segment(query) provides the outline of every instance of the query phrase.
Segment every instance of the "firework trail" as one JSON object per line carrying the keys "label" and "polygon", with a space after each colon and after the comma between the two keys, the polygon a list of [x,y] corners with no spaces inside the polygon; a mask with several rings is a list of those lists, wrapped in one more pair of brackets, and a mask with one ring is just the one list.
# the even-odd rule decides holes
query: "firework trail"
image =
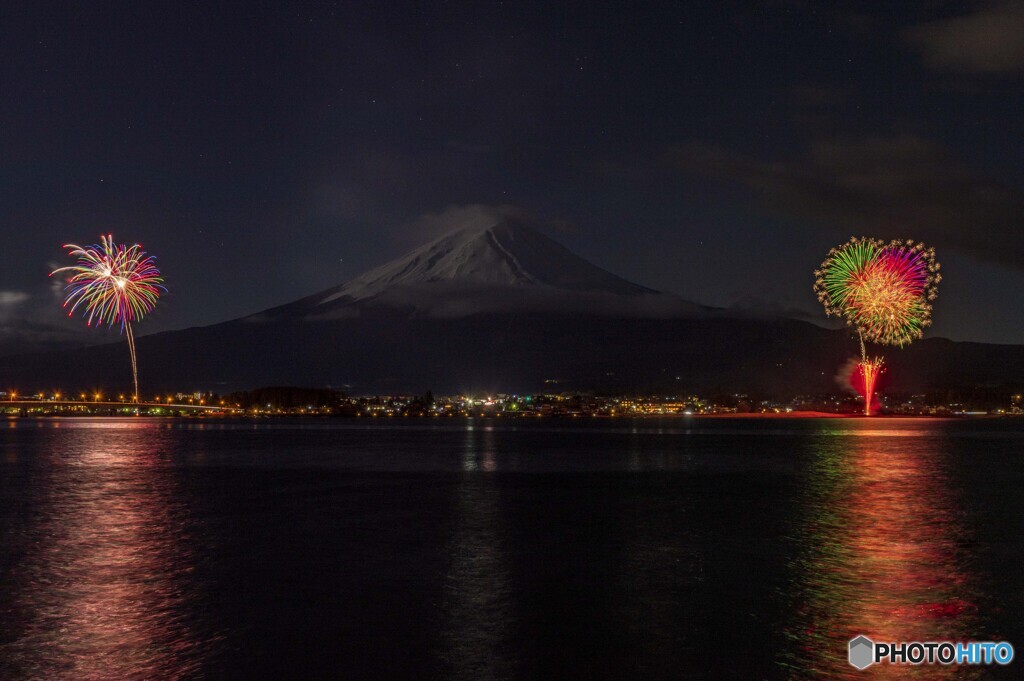
{"label": "firework trail", "polygon": [[859,356],[848,359],[837,371],[835,377],[835,382],[845,390],[857,395],[865,400],[864,407],[866,416],[880,409],[880,401],[875,398],[884,386],[884,375],[886,371],[883,357],[875,357],[864,360]]}
{"label": "firework trail", "polygon": [[132,322],[137,322],[154,309],[161,293],[166,291],[161,274],[152,256],[148,256],[139,244],[128,245],[115,243],[111,235],[101,236],[101,243],[86,247],[70,244],[64,245],[70,256],[77,258],[76,265],[56,269],[49,274],[68,273],[64,305],[71,317],[79,308],[88,326],[107,324],[111,326],[120,325],[120,331],[127,335],[133,374],[135,403],[139,402],[137,363]]}
{"label": "firework trail", "polygon": [[882,366],[884,361],[882,357],[877,357],[869,359],[864,359],[856,365],[859,373],[859,382],[863,387],[863,393],[865,400],[865,416],[871,416],[871,408],[879,377],[882,370]]}
{"label": "firework trail", "polygon": [[937,298],[937,287],[941,279],[940,266],[935,260],[935,251],[918,242],[897,240],[886,242],[878,239],[853,237],[849,242],[831,250],[819,270],[815,271],[816,279],[814,289],[828,316],[842,317],[857,332],[861,351],[860,369],[865,385],[865,413],[869,414],[874,386],[883,361],[881,357],[868,359],[866,342],[902,347],[923,336],[924,329],[931,324],[932,303]]}

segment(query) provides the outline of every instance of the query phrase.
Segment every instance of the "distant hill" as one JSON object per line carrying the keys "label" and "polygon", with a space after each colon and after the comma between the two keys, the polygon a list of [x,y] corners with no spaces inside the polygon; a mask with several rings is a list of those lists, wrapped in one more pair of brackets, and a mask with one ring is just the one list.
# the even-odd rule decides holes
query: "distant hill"
{"label": "distant hill", "polygon": [[[780,396],[836,390],[835,373],[857,349],[848,332],[828,330],[800,320],[740,317],[634,284],[585,261],[531,228],[507,221],[486,229],[456,231],[337,287],[248,317],[210,326],[156,334],[138,339],[142,391],[171,388],[211,389],[223,393],[266,385],[298,385],[339,388],[353,393],[564,390],[744,392]],[[893,389],[902,392],[1024,384],[1024,348],[925,339],[904,350],[886,349]],[[0,380],[25,387],[129,384],[127,349],[120,343],[72,351],[0,358]]]}

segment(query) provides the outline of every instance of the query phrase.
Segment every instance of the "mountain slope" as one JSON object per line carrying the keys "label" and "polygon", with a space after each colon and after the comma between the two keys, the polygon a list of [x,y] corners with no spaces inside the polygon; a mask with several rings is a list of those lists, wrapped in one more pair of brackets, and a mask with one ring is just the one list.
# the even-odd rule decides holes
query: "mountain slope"
{"label": "mountain slope", "polygon": [[395,287],[455,283],[471,286],[545,286],[562,289],[612,293],[619,295],[634,295],[656,292],[630,282],[599,268],[577,256],[561,245],[527,226],[509,220],[483,229],[465,229],[449,233],[387,264],[369,271],[328,294],[320,303],[324,305],[345,296],[355,300],[371,298]]}
{"label": "mountain slope", "polygon": [[[498,313],[454,318],[416,317],[382,309],[368,309],[353,319],[325,320],[284,319],[259,325],[239,320],[216,325],[152,335],[138,339],[140,384],[145,395],[171,389],[208,389],[221,393],[267,385],[334,386],[354,394],[439,392],[518,392],[580,390],[714,394],[739,392],[778,397],[837,391],[835,374],[856,351],[856,343],[847,332],[827,330],[802,321],[722,318],[626,319],[588,315]],[[996,386],[1024,387],[1024,348],[924,339],[906,349],[886,352],[891,391],[916,392]],[[127,388],[131,380],[126,346],[118,343],[76,351],[15,358],[0,358],[0,380],[22,391],[32,388]]]}
{"label": "mountain slope", "polygon": [[520,311],[580,313],[628,317],[675,317],[705,314],[709,309],[680,298],[632,283],[581,259],[560,244],[519,222],[506,220],[490,226],[455,231],[341,285],[248,318],[252,322],[279,320],[283,318],[342,319],[357,317],[367,307],[384,307],[419,316],[453,318],[486,313]]}

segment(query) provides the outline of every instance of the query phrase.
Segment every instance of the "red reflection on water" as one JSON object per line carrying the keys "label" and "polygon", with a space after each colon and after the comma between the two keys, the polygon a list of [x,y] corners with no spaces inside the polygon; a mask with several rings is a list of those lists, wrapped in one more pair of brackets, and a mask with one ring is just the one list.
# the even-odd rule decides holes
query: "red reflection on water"
{"label": "red reflection on water", "polygon": [[184,528],[185,508],[176,493],[171,468],[164,463],[161,432],[146,421],[108,422],[104,427],[63,429],[57,441],[68,448],[47,460],[46,496],[39,507],[37,548],[15,573],[19,595],[16,606],[25,615],[26,627],[9,652],[20,678],[115,679],[157,678],[174,679],[194,676],[198,670],[197,641],[189,622],[190,607],[185,580],[193,565]]}
{"label": "red reflection on water", "polygon": [[847,663],[847,642],[861,633],[876,641],[901,641],[984,640],[984,634],[977,629],[972,575],[964,568],[965,531],[937,437],[891,437],[859,436],[856,432],[838,439],[844,446],[824,448],[819,457],[812,482],[810,518],[799,541],[806,546],[797,586],[797,624],[790,632],[799,649],[789,663],[800,678],[967,678],[980,673],[978,669],[925,665],[920,667],[876,665],[861,673]]}

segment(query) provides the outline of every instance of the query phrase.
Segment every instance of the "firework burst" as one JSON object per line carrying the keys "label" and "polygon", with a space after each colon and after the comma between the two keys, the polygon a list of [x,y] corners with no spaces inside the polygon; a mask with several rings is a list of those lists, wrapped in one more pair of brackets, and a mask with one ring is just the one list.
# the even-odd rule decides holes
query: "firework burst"
{"label": "firework burst", "polygon": [[887,345],[904,346],[923,336],[924,329],[931,324],[932,302],[937,298],[937,285],[942,280],[934,249],[910,240],[885,242],[868,238],[853,238],[846,244],[830,251],[828,257],[816,273],[815,290],[828,315],[841,317],[857,330],[862,340]]}
{"label": "firework burst", "polygon": [[154,309],[161,293],[166,291],[163,285],[163,279],[153,257],[146,254],[138,244],[128,245],[115,243],[111,235],[101,236],[101,243],[86,247],[70,244],[65,245],[69,255],[77,259],[76,265],[55,269],[49,276],[64,273],[68,275],[64,305],[70,317],[79,309],[89,325],[96,324],[120,325],[120,331],[127,336],[131,356],[136,402],[138,402],[138,382],[136,356],[132,322],[137,322]]}
{"label": "firework burst", "polygon": [[860,381],[864,387],[865,415],[869,415],[878,376],[882,370],[883,358],[868,358],[865,342],[902,347],[923,336],[924,329],[931,324],[932,303],[937,298],[937,285],[941,281],[940,266],[936,261],[934,249],[912,240],[886,242],[878,239],[853,237],[849,242],[831,250],[816,274],[814,289],[828,316],[840,317],[856,330],[860,341],[861,358],[857,366]]}

